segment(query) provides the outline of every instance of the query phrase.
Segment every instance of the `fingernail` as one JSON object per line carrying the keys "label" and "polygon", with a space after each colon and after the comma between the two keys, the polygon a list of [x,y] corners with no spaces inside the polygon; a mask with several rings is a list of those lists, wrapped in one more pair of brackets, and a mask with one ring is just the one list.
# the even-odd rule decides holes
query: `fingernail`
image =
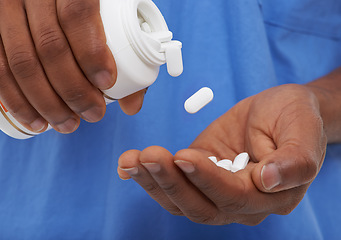
{"label": "fingernail", "polygon": [[93,84],[98,88],[102,90],[108,89],[109,88],[113,85],[114,79],[113,75],[111,74],[107,71],[101,71],[97,73],[96,73],[93,80]]}
{"label": "fingernail", "polygon": [[138,173],[138,168],[136,167],[132,167],[134,168],[119,168],[129,174],[131,176],[137,175]]}
{"label": "fingernail", "polygon": [[151,173],[156,173],[160,171],[161,169],[161,168],[160,164],[156,163],[142,163],[143,166]]}
{"label": "fingernail", "polygon": [[119,178],[124,181],[130,180],[131,179],[130,175],[128,178],[123,178],[123,177],[119,175]]}
{"label": "fingernail", "polygon": [[78,123],[74,118],[71,118],[67,120],[61,124],[57,125],[56,128],[59,132],[64,133],[70,133],[74,131],[77,127]]}
{"label": "fingernail", "polygon": [[80,114],[84,120],[88,121],[89,122],[96,122],[100,120],[102,118],[103,112],[102,108],[98,107],[94,107],[90,109],[85,111]]}
{"label": "fingernail", "polygon": [[271,190],[281,184],[281,177],[277,166],[273,163],[269,163],[271,164],[264,165],[261,172],[261,179],[263,186],[266,190]]}
{"label": "fingernail", "polygon": [[37,119],[30,124],[30,128],[31,127],[33,132],[39,132],[43,130],[46,126],[46,121],[44,120],[45,119],[39,118]]}
{"label": "fingernail", "polygon": [[195,167],[194,166],[191,162],[181,160],[177,160],[173,162],[184,172],[187,173],[193,173],[195,171]]}

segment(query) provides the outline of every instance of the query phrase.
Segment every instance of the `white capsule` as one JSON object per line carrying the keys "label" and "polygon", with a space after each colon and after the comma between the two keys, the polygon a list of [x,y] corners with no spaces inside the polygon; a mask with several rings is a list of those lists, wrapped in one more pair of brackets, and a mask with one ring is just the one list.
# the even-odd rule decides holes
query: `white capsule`
{"label": "white capsule", "polygon": [[[165,53],[167,68],[168,73],[173,77],[177,77],[182,74],[183,70],[183,66],[182,53],[181,48],[182,50],[182,43],[178,41],[170,41],[168,42],[162,43],[161,48],[165,49]],[[160,38],[159,37],[160,41],[165,40]]]}
{"label": "white capsule", "polygon": [[141,16],[138,17],[139,25],[141,26],[145,21],[143,17]]}
{"label": "white capsule", "polygon": [[216,164],[218,161],[216,157],[214,156],[210,156],[212,157],[208,157],[212,162]]}
{"label": "white capsule", "polygon": [[232,163],[232,161],[227,159],[222,159],[224,160],[218,161],[216,165],[219,167],[221,167],[227,170],[231,171]]}
{"label": "white capsule", "polygon": [[250,159],[249,154],[245,152],[236,156],[233,162],[231,171],[234,172],[236,172],[240,170],[245,169]]}
{"label": "white capsule", "polygon": [[214,96],[214,95],[213,91],[209,88],[207,87],[203,87],[197,92],[189,98],[186,101],[184,105],[186,111],[189,113],[193,114],[197,112],[213,100]]}
{"label": "white capsule", "polygon": [[143,22],[141,25],[141,30],[147,33],[151,33],[152,31],[150,26],[147,22]]}

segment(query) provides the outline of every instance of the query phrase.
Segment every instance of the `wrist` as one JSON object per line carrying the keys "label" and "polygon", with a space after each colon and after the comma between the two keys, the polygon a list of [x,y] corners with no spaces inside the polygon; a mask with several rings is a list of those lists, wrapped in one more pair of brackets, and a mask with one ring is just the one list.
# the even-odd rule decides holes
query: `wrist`
{"label": "wrist", "polygon": [[332,143],[341,142],[341,67],[328,75],[311,82],[305,85],[315,96],[318,102],[319,106],[320,113],[323,121],[325,131],[328,139],[328,143]]}

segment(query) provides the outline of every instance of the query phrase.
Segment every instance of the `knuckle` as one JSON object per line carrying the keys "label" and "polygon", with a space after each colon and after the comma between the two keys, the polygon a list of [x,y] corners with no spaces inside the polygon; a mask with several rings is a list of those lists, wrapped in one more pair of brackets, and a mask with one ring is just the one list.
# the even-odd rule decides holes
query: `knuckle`
{"label": "knuckle", "polygon": [[4,59],[0,59],[0,80],[1,80],[9,75],[10,75],[10,71],[8,66]]}
{"label": "knuckle", "polygon": [[233,214],[228,214],[224,213],[222,214],[224,215],[220,216],[220,220],[219,223],[226,225],[236,223],[241,223],[243,222],[239,221],[237,216]]}
{"label": "knuckle", "polygon": [[319,169],[318,163],[315,161],[313,159],[309,154],[302,156],[303,162],[303,174],[300,176],[303,176],[305,182],[309,182],[311,181],[317,176]]}
{"label": "knuckle", "polygon": [[79,114],[83,114],[85,111],[93,109],[93,115],[97,115],[97,118],[102,118],[105,113],[106,106],[101,94],[100,96],[98,92],[94,92],[90,89],[85,86],[73,86],[72,88],[66,89],[63,90],[59,92],[59,95],[72,111]]}
{"label": "knuckle", "polygon": [[61,96],[65,102],[66,102],[69,104],[75,104],[82,103],[84,104],[87,97],[87,94],[82,87],[75,87],[68,89],[62,92]]}
{"label": "knuckle", "polygon": [[232,200],[233,201],[229,200],[222,204],[219,208],[224,212],[238,212],[245,208],[245,207],[247,204],[245,200],[244,201],[240,200],[236,201]]}
{"label": "knuckle", "polygon": [[172,196],[176,195],[178,193],[178,189],[177,185],[176,185],[172,183],[167,183],[163,184],[160,184],[161,189],[167,194],[167,195]]}
{"label": "knuckle", "polygon": [[93,59],[97,60],[94,62],[100,62],[98,63],[104,62],[101,60],[105,59],[107,51],[107,49],[105,45],[98,39],[94,38],[88,40],[90,41],[87,41],[86,48],[84,48],[82,53],[79,54],[78,58],[80,62],[85,62],[90,60],[88,59]]}
{"label": "knuckle", "polygon": [[17,116],[21,114],[22,114],[23,106],[24,105],[18,102],[20,101],[7,100],[6,103],[6,108],[10,111],[13,116]]}
{"label": "knuckle", "polygon": [[143,188],[150,194],[154,196],[156,196],[160,195],[161,192],[159,188],[156,184],[150,183],[146,183],[148,184],[144,184]]}
{"label": "knuckle", "polygon": [[[56,111],[56,108],[51,104],[54,104],[48,101],[44,102],[43,101],[38,104],[40,105],[34,106],[37,111],[43,116],[50,117],[48,116],[53,116]],[[58,109],[59,114],[58,115],[58,119],[55,119],[56,121],[62,118],[65,118],[64,113],[60,113]]]}
{"label": "knuckle", "polygon": [[298,189],[294,197],[290,197],[292,198],[288,199],[288,203],[283,205],[279,208],[278,213],[280,215],[287,215],[291,213],[298,205],[301,201],[303,199],[304,193],[298,192]]}
{"label": "knuckle", "polygon": [[219,224],[220,220],[220,216],[218,210],[219,209],[214,209],[207,207],[209,206],[203,205],[205,206],[195,207],[197,208],[190,209],[186,212],[186,216],[192,221],[196,223],[205,224]]}
{"label": "knuckle", "polygon": [[280,205],[276,205],[278,206],[272,211],[271,212],[275,214],[282,215],[287,215],[291,213],[298,205],[302,200],[309,185],[308,183],[308,185],[299,187],[289,190],[288,195],[278,195],[277,201],[282,203]]}
{"label": "knuckle", "polygon": [[65,26],[71,22],[75,21],[83,21],[95,14],[99,11],[98,4],[96,1],[73,0],[72,0],[67,0],[60,9],[60,14],[59,14],[61,25]]}
{"label": "knuckle", "polygon": [[63,38],[59,33],[59,32],[53,29],[54,28],[46,27],[48,28],[44,28],[38,33],[38,37],[37,50],[40,56],[46,59],[52,59],[64,53],[68,50],[68,46],[66,42]]}
{"label": "knuckle", "polygon": [[282,215],[289,215],[293,210],[293,208],[285,208],[281,211],[280,212],[279,214]]}
{"label": "knuckle", "polygon": [[184,216],[183,212],[177,208],[173,208],[175,209],[168,209],[168,212],[174,216]]}
{"label": "knuckle", "polygon": [[188,218],[193,222],[201,224],[207,224],[205,225],[213,224],[214,222],[215,216],[213,216],[210,214],[199,214],[196,212],[192,212],[188,214]]}
{"label": "knuckle", "polygon": [[6,107],[9,111],[13,117],[25,123],[29,123],[33,121],[36,117],[36,115],[31,110],[28,106],[21,101],[18,101],[18,99],[7,99],[6,102]]}
{"label": "knuckle", "polygon": [[288,215],[294,210],[296,205],[295,206],[289,205],[291,206],[287,205],[289,206],[284,206],[280,208],[277,212],[278,215]]}
{"label": "knuckle", "polygon": [[25,51],[16,50],[9,54],[8,62],[11,70],[14,75],[19,77],[22,78],[28,78],[33,76],[37,70],[39,66],[39,62],[37,61],[36,56],[32,53]]}
{"label": "knuckle", "polygon": [[260,224],[266,219],[267,215],[261,215],[263,216],[258,216],[252,217],[248,216],[248,217],[243,219],[240,223],[248,226],[256,226]]}

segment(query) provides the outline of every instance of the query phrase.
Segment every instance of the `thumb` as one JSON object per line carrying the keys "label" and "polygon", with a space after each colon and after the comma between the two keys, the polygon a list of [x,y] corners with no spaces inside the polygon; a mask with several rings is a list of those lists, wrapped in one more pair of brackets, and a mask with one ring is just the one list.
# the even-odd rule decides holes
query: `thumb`
{"label": "thumb", "polygon": [[325,151],[321,155],[321,151],[311,151],[301,145],[288,145],[277,149],[268,155],[257,164],[258,166],[253,169],[252,176],[253,182],[260,191],[265,192],[277,192],[293,188],[310,183],[314,180],[318,173],[324,159]]}

